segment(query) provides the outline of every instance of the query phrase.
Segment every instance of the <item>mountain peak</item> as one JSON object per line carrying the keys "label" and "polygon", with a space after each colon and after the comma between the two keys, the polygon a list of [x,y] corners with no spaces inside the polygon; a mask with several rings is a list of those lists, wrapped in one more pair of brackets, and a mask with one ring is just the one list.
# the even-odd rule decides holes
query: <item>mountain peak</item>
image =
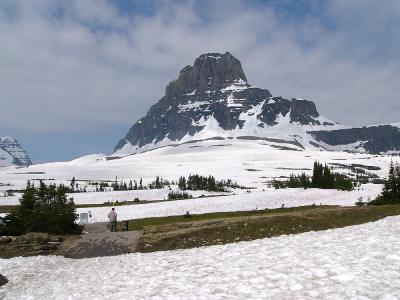
{"label": "mountain peak", "polygon": [[0,166],[16,165],[21,166],[27,166],[31,164],[31,161],[28,155],[15,138],[11,137],[0,137]]}
{"label": "mountain peak", "polygon": [[198,94],[210,91],[216,91],[224,88],[236,82],[243,82],[247,85],[247,79],[243,71],[240,61],[228,52],[223,54],[219,53],[208,53],[200,55],[195,61],[193,65],[188,65],[181,70],[177,79],[171,82],[166,89],[166,96],[172,97],[189,93],[194,93]]}
{"label": "mountain peak", "polygon": [[185,67],[181,70],[178,77],[167,86],[165,95],[155,104],[150,108],[147,114],[131,127],[128,133],[115,147],[115,151],[122,153],[133,153],[171,144],[207,138],[233,138],[247,136],[256,136],[264,138],[274,137],[292,143],[299,143],[299,137],[304,137],[304,143],[308,145],[308,135],[305,130],[320,128],[338,128],[337,124],[319,115],[314,102],[296,98],[290,100],[282,97],[273,97],[269,90],[252,86],[248,83],[240,62],[230,52],[224,53],[205,53],[196,58],[193,64]]}

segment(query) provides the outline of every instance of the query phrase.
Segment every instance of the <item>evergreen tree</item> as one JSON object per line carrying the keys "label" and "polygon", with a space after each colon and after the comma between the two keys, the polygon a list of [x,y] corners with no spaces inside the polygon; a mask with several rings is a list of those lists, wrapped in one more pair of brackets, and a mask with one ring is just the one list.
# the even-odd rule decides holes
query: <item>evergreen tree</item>
{"label": "evergreen tree", "polygon": [[286,182],[273,182],[273,186],[281,188],[289,187],[290,188],[296,188],[300,187],[307,188],[311,187],[316,188],[328,189],[351,190],[353,189],[353,184],[350,178],[342,174],[334,173],[332,172],[327,164],[323,165],[317,161],[314,162],[313,173],[311,179],[304,173],[297,175],[291,174],[289,178]]}
{"label": "evergreen tree", "polygon": [[311,183],[309,177],[303,172],[300,177],[300,181],[301,187],[303,187],[305,189],[309,188],[311,185]]}
{"label": "evergreen tree", "polygon": [[75,177],[73,177],[70,183],[71,191],[72,193],[74,191],[75,185],[76,182]]}
{"label": "evergreen tree", "polygon": [[115,179],[112,185],[113,190],[115,191],[119,190],[118,179],[116,176]]}
{"label": "evergreen tree", "polygon": [[143,188],[142,179],[141,177],[139,184],[139,189],[142,190]]}
{"label": "evergreen tree", "polygon": [[161,188],[160,179],[160,177],[158,176],[156,176],[155,184],[155,188],[157,189]]}
{"label": "evergreen tree", "polygon": [[179,178],[178,185],[179,189],[184,190],[188,189],[187,188],[186,183],[186,178],[182,176]]}
{"label": "evergreen tree", "polygon": [[385,180],[384,186],[380,195],[374,200],[368,203],[373,205],[392,204],[396,204],[400,203],[400,166],[391,162],[389,168],[389,172],[387,180]]}
{"label": "evergreen tree", "polygon": [[16,207],[13,211],[3,218],[0,218],[0,235],[18,235],[30,232],[46,232],[55,234],[72,233],[79,231],[79,227],[75,222],[75,205],[72,198],[68,199],[66,195],[69,189],[62,185],[56,187],[55,184],[47,186],[41,181],[38,189],[32,185],[28,184],[20,200],[20,205]]}

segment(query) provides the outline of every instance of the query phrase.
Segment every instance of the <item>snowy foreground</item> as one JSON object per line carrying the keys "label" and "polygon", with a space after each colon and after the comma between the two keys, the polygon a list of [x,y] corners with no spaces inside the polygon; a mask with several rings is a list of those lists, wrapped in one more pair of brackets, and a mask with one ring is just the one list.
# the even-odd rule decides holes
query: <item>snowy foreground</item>
{"label": "snowy foreground", "polygon": [[400,299],[400,217],[390,217],[377,222],[327,231],[306,233],[225,245],[147,254],[133,254],[111,257],[76,260],[53,256],[43,257],[16,258],[7,260],[0,260],[0,272],[9,278],[10,283],[0,288],[0,298],[11,299],[205,299],[302,299],[306,298],[331,299]]}

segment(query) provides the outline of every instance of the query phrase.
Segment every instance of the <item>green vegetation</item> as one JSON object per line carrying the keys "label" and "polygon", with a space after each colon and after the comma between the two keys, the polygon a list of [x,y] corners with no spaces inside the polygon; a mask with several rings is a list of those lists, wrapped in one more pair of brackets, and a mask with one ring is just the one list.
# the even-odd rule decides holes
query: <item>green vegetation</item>
{"label": "green vegetation", "polygon": [[368,203],[370,205],[375,205],[396,204],[400,204],[400,168],[399,164],[391,162],[389,169],[389,174],[387,180],[385,180],[383,189],[381,194],[377,198],[373,200]]}
{"label": "green vegetation", "polygon": [[55,234],[74,233],[79,232],[80,228],[75,222],[76,214],[75,205],[72,198],[67,199],[66,195],[68,188],[62,185],[58,186],[54,185],[47,186],[41,181],[38,189],[28,181],[27,186],[20,200],[20,205],[15,207],[8,215],[0,219],[0,235],[19,235],[31,232],[43,232]]}
{"label": "green vegetation", "polygon": [[225,187],[237,188],[241,188],[238,184],[233,182],[230,179],[226,180],[222,180],[218,181],[211,175],[207,176],[203,176],[195,174],[196,175],[189,175],[187,179],[183,176],[179,177],[178,184],[179,189],[184,190],[201,190],[219,192],[223,192],[227,191]]}
{"label": "green vegetation", "polygon": [[178,192],[170,191],[168,195],[168,199],[171,200],[188,199],[194,198],[192,196],[186,192],[182,192],[176,191]]}
{"label": "green vegetation", "polygon": [[162,225],[173,224],[185,222],[202,221],[221,219],[229,219],[231,218],[242,217],[261,216],[275,214],[284,214],[289,213],[300,212],[317,209],[338,208],[338,206],[319,206],[313,205],[311,206],[294,207],[286,208],[269,209],[261,210],[246,211],[226,212],[221,212],[201,214],[192,214],[190,219],[186,218],[184,215],[180,216],[157,217],[149,218],[137,219],[129,220],[129,230],[143,230],[146,226]]}
{"label": "green vegetation", "polygon": [[145,230],[139,244],[138,250],[142,252],[160,251],[223,244],[257,239],[288,234],[295,234],[310,231],[316,231],[342,227],[376,221],[388,216],[400,215],[400,205],[388,205],[384,206],[342,207],[313,206],[246,212],[218,213],[200,215],[194,215],[190,218],[179,216],[160,218],[150,218],[130,221],[129,230]]}
{"label": "green vegetation", "polygon": [[157,177],[151,182],[147,185],[143,185],[143,182],[142,177],[139,181],[135,180],[131,180],[127,183],[128,182],[122,181],[118,182],[118,178],[116,177],[114,182],[111,185],[114,191],[138,190],[149,189],[160,189],[175,183],[164,179],[159,176],[155,176]]}
{"label": "green vegetation", "polygon": [[274,179],[272,184],[276,189],[285,188],[303,188],[305,189],[310,188],[333,189],[349,191],[354,189],[352,181],[350,178],[342,174],[332,172],[327,164],[323,165],[317,161],[315,161],[313,169],[313,174],[311,178],[304,173],[297,175],[291,174],[288,181],[279,181]]}

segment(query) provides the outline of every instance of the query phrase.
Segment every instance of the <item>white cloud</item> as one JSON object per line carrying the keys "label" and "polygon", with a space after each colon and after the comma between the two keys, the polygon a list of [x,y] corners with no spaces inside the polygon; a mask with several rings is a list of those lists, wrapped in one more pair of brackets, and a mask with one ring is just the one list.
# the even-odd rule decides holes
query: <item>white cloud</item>
{"label": "white cloud", "polygon": [[[0,114],[1,124],[36,131],[74,131],[126,124],[127,128],[163,95],[166,84],[178,74],[180,68],[193,62],[194,58],[204,52],[229,51],[240,59],[249,81],[260,87],[270,88],[273,94],[314,99],[322,113],[333,119],[349,124],[378,123],[398,121],[399,102],[396,98],[400,75],[399,61],[396,56],[400,49],[398,34],[393,28],[399,17],[397,1],[388,1],[389,6],[375,6],[373,1],[337,1],[329,2],[320,12],[320,16],[308,16],[296,21],[287,20],[271,7],[249,7],[244,2],[220,1],[211,5],[205,21],[193,2],[170,5],[161,3],[155,14],[147,15],[120,14],[118,9],[105,0],[41,1],[19,0],[0,3]],[[324,25],[325,20],[335,23],[333,27]],[[355,18],[363,21],[361,27],[354,22]],[[390,49],[385,49],[384,41],[389,41]],[[375,23],[368,26],[371,14]]]}

